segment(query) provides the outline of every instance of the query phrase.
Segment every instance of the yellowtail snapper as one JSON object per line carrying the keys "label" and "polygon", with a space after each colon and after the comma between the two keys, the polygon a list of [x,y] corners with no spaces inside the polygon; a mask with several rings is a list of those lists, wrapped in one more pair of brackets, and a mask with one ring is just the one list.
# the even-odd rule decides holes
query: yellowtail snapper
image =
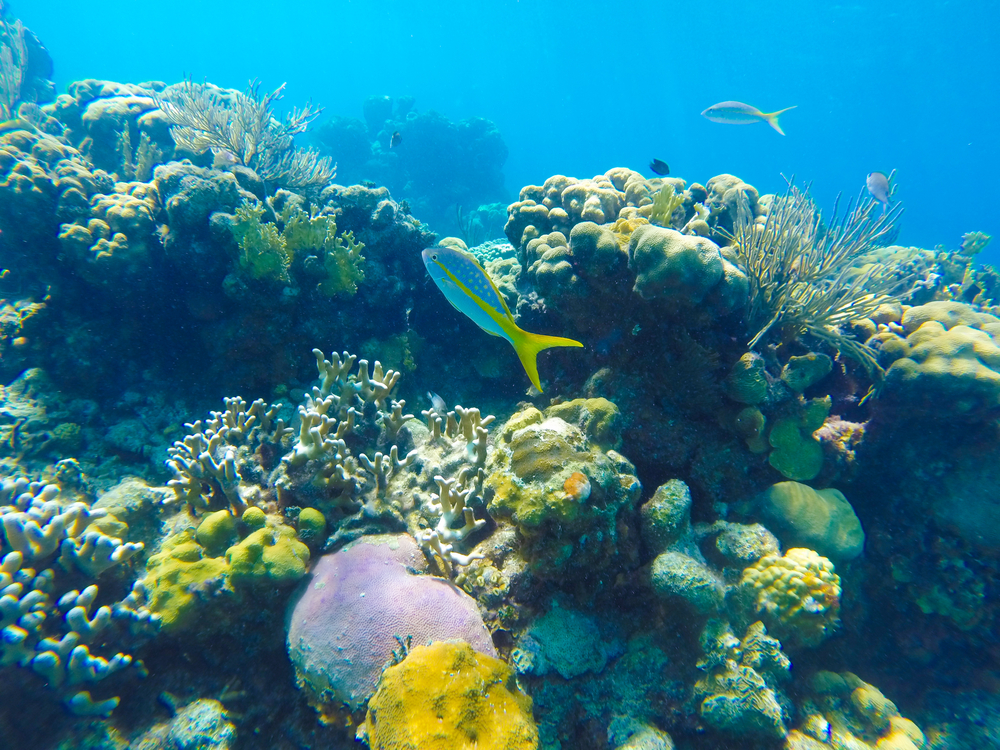
{"label": "yellowtail snapper", "polygon": [[539,378],[536,359],[539,352],[552,347],[583,347],[582,343],[571,339],[537,334],[522,330],[516,324],[502,296],[490,277],[472,254],[450,247],[436,246],[422,250],[422,259],[432,279],[451,304],[489,334],[506,339],[514,348],[529,379],[538,391],[542,391]]}
{"label": "yellowtail snapper", "polygon": [[705,117],[713,122],[725,124],[752,124],[758,122],[766,122],[780,134],[785,135],[778,122],[779,115],[797,106],[793,106],[770,113],[765,113],[755,107],[741,102],[731,101],[726,101],[711,106],[701,113]]}

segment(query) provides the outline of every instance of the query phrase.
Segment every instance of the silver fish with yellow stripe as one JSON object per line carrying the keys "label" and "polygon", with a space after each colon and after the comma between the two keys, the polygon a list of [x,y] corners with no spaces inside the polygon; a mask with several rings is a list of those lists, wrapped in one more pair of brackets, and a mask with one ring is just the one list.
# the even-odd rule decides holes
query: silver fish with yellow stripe
{"label": "silver fish with yellow stripe", "polygon": [[519,328],[495,284],[473,255],[453,247],[437,246],[422,250],[422,259],[432,279],[451,304],[489,334],[506,339],[514,348],[528,377],[538,391],[542,390],[537,369],[537,354],[546,349],[556,347],[583,347],[580,342],[567,338],[530,333]]}

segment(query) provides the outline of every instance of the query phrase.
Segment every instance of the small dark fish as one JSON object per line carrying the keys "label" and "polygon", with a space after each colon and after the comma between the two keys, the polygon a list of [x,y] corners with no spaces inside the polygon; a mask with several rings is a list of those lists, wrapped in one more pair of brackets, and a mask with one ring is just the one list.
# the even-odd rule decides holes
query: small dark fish
{"label": "small dark fish", "polygon": [[399,131],[395,131],[392,135],[390,139],[389,147],[390,149],[398,146],[401,141],[401,135]]}
{"label": "small dark fish", "polygon": [[872,197],[883,205],[883,215],[885,214],[890,202],[890,186],[888,177],[883,172],[875,171],[868,174],[866,180],[867,188]]}
{"label": "small dark fish", "polygon": [[660,176],[668,176],[670,172],[668,164],[661,160],[655,158],[651,160],[649,167],[651,171]]}

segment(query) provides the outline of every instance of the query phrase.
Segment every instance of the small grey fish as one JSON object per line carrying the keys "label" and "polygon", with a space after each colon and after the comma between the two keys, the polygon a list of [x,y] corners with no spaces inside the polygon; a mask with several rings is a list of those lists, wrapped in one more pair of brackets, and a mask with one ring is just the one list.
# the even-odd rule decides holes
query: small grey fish
{"label": "small grey fish", "polygon": [[448,411],[446,403],[439,395],[433,392],[428,392],[427,395],[432,405],[433,410],[439,414],[444,414]]}
{"label": "small grey fish", "polygon": [[882,203],[883,207],[883,216],[886,212],[890,202],[890,186],[888,176],[879,171],[873,171],[867,175],[866,182],[867,188],[871,196],[876,200]]}
{"label": "small grey fish", "polygon": [[741,102],[731,101],[725,101],[711,106],[701,113],[705,117],[714,122],[725,124],[752,124],[758,122],[766,122],[780,134],[785,135],[778,122],[779,115],[791,109],[796,108],[796,105],[770,113],[765,113],[755,107]]}
{"label": "small grey fish", "polygon": [[662,176],[668,176],[670,172],[668,164],[662,160],[654,158],[650,163],[650,170],[656,174]]}

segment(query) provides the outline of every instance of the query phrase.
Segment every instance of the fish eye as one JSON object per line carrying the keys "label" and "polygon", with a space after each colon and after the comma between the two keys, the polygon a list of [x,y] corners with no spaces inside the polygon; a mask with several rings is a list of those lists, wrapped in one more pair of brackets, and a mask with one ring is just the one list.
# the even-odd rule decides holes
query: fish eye
{"label": "fish eye", "polygon": [[436,255],[438,254],[433,254],[431,257],[433,258],[431,259],[436,261],[438,256]]}

